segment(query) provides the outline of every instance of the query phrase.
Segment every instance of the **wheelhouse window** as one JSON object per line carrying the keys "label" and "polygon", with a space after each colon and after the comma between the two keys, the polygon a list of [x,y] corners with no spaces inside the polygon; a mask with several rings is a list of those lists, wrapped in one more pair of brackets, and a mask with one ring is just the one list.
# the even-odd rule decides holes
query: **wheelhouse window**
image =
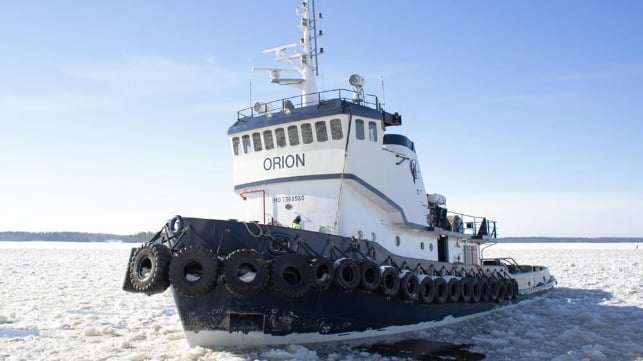
{"label": "wheelhouse window", "polygon": [[250,153],[252,152],[252,148],[249,135],[243,135],[242,138],[243,150],[245,154]]}
{"label": "wheelhouse window", "polygon": [[377,142],[377,124],[374,122],[371,121],[368,123],[369,127],[369,133],[368,133],[370,141]]}
{"label": "wheelhouse window", "polygon": [[233,151],[234,155],[239,155],[240,153],[240,141],[239,137],[235,137],[232,139]]}
{"label": "wheelhouse window", "polygon": [[252,134],[252,139],[254,147],[254,151],[261,151],[262,149],[261,134],[257,132]]}
{"label": "wheelhouse window", "polygon": [[356,119],[356,138],[362,140],[366,139],[365,138],[364,127],[364,121],[361,119]]}
{"label": "wheelhouse window", "polygon": [[286,141],[285,132],[283,128],[279,128],[275,129],[275,134],[277,145],[278,148],[282,148],[286,146]]}
{"label": "wheelhouse window", "polygon": [[324,121],[317,121],[319,122],[315,122],[315,126],[317,139],[318,142],[324,142],[328,140],[328,135],[327,131],[326,122]]}
{"label": "wheelhouse window", "polygon": [[333,119],[330,121],[331,135],[333,140],[338,140],[343,138],[343,133],[342,129],[341,120],[339,119]]}
{"label": "wheelhouse window", "polygon": [[273,135],[271,130],[265,130],[263,133],[265,149],[268,150],[273,149],[274,147]]}
{"label": "wheelhouse window", "polygon": [[288,127],[288,132],[289,144],[292,146],[298,145],[299,143],[298,129],[297,126],[293,125]]}
{"label": "wheelhouse window", "polygon": [[301,125],[302,142],[305,144],[309,144],[313,142],[313,137],[312,128],[311,124],[307,123],[305,123]]}

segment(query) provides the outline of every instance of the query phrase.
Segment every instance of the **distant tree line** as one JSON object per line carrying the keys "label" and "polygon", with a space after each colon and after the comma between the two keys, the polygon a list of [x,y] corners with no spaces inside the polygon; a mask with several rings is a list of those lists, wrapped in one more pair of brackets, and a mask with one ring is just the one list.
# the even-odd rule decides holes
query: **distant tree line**
{"label": "distant tree line", "polygon": [[119,241],[131,243],[141,243],[147,241],[153,237],[155,233],[149,232],[141,232],[130,235],[121,235],[98,233],[66,232],[0,232],[0,241],[53,241],[76,242],[96,242]]}
{"label": "distant tree line", "polygon": [[498,242],[503,243],[607,243],[630,242],[635,243],[643,241],[643,238],[627,237],[505,237],[498,239]]}

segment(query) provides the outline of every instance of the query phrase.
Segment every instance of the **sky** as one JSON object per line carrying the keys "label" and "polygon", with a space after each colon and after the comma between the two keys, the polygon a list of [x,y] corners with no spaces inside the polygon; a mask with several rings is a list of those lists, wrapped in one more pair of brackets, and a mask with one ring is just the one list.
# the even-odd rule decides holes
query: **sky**
{"label": "sky", "polygon": [[[317,28],[322,30],[319,89],[349,88],[347,78],[356,72],[366,79],[366,92],[380,97],[388,111],[402,113],[404,125],[398,131],[414,140],[427,191],[446,195],[448,209],[497,219],[499,236],[643,237],[643,3],[639,1],[365,1],[319,0],[315,8],[324,15]],[[0,231],[74,231],[124,234],[157,230],[174,214],[205,218],[242,218],[242,200],[233,193],[231,154],[227,131],[238,111],[258,100],[269,101],[297,94],[295,89],[268,84],[267,74],[250,71],[251,66],[274,66],[273,57],[260,51],[299,40],[295,10],[299,1],[61,1],[0,1]]]}

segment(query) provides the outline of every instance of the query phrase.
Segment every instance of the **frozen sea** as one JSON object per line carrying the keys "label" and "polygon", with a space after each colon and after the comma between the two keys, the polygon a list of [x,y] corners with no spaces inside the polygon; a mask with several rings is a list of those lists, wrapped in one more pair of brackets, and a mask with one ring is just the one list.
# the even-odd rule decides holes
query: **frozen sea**
{"label": "frozen sea", "polygon": [[[227,361],[256,360],[404,360],[406,355],[419,360],[610,360],[643,360],[643,244],[623,243],[601,244],[542,243],[500,244],[485,250],[484,256],[513,256],[519,263],[548,265],[559,282],[558,287],[544,295],[486,316],[445,327],[432,329],[369,345],[342,345],[266,347],[248,350],[215,350],[189,347],[184,338],[180,322],[169,291],[151,297],[123,292],[121,288],[131,245],[115,243],[0,242],[0,360],[223,360]],[[440,356],[429,349],[438,345],[461,345]]]}

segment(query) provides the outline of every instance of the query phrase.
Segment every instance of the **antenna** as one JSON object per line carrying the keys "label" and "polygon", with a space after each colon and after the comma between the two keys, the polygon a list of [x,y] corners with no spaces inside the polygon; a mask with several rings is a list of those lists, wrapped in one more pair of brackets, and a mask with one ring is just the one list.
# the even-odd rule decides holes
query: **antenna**
{"label": "antenna", "polygon": [[382,96],[381,108],[384,109],[385,107],[385,97],[384,84],[383,77],[384,76],[380,75],[380,81]]}
{"label": "antenna", "polygon": [[[316,15],[315,8],[315,1],[311,0],[312,4],[312,11],[313,17],[311,18],[314,50],[315,51],[311,51],[311,55],[313,56],[314,60],[314,67],[315,75],[317,76],[319,75],[318,68],[318,59],[317,55],[323,53],[323,49],[322,47],[318,53],[317,41],[317,37],[323,35],[322,31],[317,32],[316,26],[315,13]],[[320,12],[317,19],[322,20],[322,15]]]}
{"label": "antenna", "polygon": [[[300,18],[299,27],[302,32],[302,37],[298,40],[301,50],[290,55],[286,54],[286,50],[297,46],[297,44],[290,44],[269,49],[263,51],[263,53],[275,53],[275,61],[289,63],[293,68],[259,67],[253,67],[253,71],[258,70],[268,71],[272,83],[283,85],[290,85],[301,90],[302,100],[302,105],[309,105],[318,103],[318,96],[309,96],[318,92],[315,77],[319,75],[317,56],[323,53],[323,48],[317,48],[317,38],[323,35],[323,31],[317,31],[316,22],[322,18],[321,12],[316,18],[314,0],[302,0],[301,6],[295,10]],[[284,71],[295,71],[299,73],[301,77],[289,78],[282,78],[280,73]]]}

